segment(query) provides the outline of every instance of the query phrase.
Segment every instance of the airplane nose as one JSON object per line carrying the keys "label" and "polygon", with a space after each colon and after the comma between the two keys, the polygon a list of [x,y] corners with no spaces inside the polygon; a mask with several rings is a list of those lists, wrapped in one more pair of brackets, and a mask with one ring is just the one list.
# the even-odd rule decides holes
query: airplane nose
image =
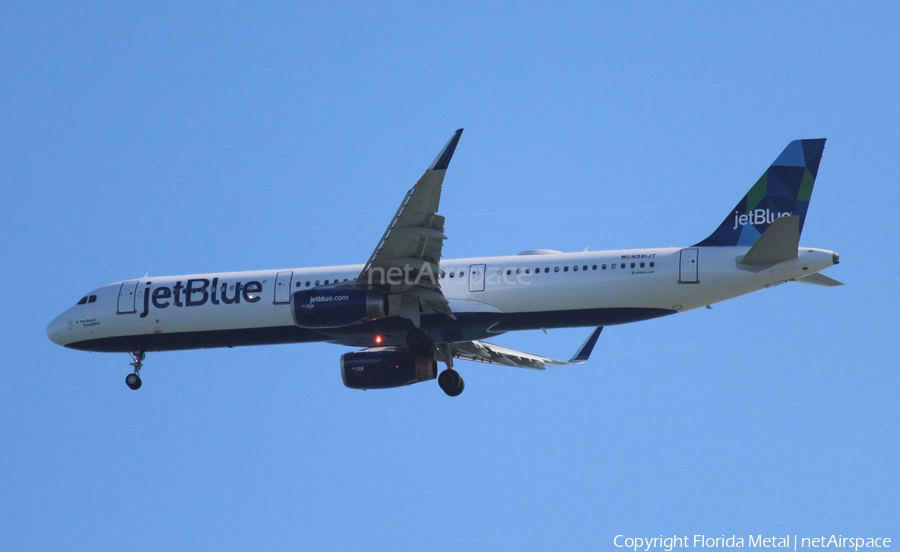
{"label": "airplane nose", "polygon": [[49,324],[46,330],[48,338],[55,343],[64,347],[65,343],[64,336],[68,326],[68,321],[64,319],[64,315],[60,315]]}

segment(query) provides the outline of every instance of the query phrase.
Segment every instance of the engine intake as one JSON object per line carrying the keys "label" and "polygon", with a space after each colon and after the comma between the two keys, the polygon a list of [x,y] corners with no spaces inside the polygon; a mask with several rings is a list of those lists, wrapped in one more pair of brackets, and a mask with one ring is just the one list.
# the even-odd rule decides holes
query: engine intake
{"label": "engine intake", "polygon": [[347,326],[360,322],[384,317],[389,315],[389,302],[387,296],[379,293],[348,289],[316,289],[295,292],[292,297],[292,310],[295,323],[299,326],[305,328],[333,328]]}
{"label": "engine intake", "polygon": [[341,358],[341,370],[343,381],[346,387],[354,389],[382,389],[398,387],[435,379],[437,371],[436,362],[432,356],[418,355],[409,351],[403,351],[392,348],[373,348],[344,354]]}

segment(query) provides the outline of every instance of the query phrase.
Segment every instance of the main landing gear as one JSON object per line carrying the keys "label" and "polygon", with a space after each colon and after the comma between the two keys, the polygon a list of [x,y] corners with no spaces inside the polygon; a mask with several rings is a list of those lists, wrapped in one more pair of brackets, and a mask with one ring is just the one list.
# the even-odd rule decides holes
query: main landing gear
{"label": "main landing gear", "polygon": [[459,396],[463,391],[465,386],[464,381],[458,372],[449,367],[438,375],[438,383],[441,388],[448,396],[453,397]]}
{"label": "main landing gear", "polygon": [[143,361],[145,358],[145,354],[142,350],[137,350],[129,353],[134,361],[129,364],[135,369],[133,373],[127,375],[125,380],[128,387],[133,390],[137,390],[141,387],[142,383],[139,373],[143,365]]}
{"label": "main landing gear", "polygon": [[462,393],[465,387],[464,381],[458,372],[453,369],[453,353],[451,347],[448,343],[441,343],[433,347],[436,360],[440,360],[446,364],[447,368],[438,375],[438,383],[441,389],[450,397],[457,397]]}
{"label": "main landing gear", "polygon": [[438,383],[441,389],[449,396],[454,397],[458,396],[463,392],[465,385],[463,380],[459,373],[452,368],[452,353],[446,344],[435,345],[426,331],[419,327],[415,327],[408,332],[406,339],[407,345],[414,353],[422,355],[436,355],[438,359],[447,363],[448,368],[439,374]]}

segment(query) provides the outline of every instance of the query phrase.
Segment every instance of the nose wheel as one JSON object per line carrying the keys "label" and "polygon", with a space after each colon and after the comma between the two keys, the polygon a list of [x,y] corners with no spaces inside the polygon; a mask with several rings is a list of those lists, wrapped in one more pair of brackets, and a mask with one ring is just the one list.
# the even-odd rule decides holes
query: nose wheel
{"label": "nose wheel", "polygon": [[135,390],[139,389],[141,387],[142,383],[139,373],[143,365],[143,361],[145,358],[145,353],[142,351],[134,351],[130,353],[133,360],[130,364],[134,369],[133,373],[127,375],[125,379],[126,384],[130,389]]}

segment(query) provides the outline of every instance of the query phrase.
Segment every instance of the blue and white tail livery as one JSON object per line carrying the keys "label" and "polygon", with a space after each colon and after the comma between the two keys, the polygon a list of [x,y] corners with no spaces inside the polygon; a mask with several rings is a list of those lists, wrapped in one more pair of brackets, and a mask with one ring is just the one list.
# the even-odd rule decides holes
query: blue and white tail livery
{"label": "blue and white tail livery", "polygon": [[[392,388],[435,379],[446,394],[457,397],[464,389],[464,381],[453,365],[457,359],[521,368],[541,369],[587,362],[604,327],[661,317],[719,302],[789,281],[829,286],[841,284],[819,272],[839,262],[838,253],[798,245],[826,140],[818,139],[792,141],[711,235],[694,246],[567,253],[535,249],[517,255],[442,259],[446,220],[438,210],[445,175],[463,130],[457,130],[416,184],[407,193],[366,263],[324,267],[298,267],[256,271],[145,277],[114,283],[92,290],[49,324],[47,334],[54,343],[76,350],[130,353],[132,370],[125,379],[132,390],[142,386],[140,373],[148,352],[220,347],[325,341],[361,348],[341,356],[340,369],[345,386],[356,389]],[[498,346],[484,340],[509,331],[566,327],[591,327],[590,335],[567,362]],[[447,365],[438,375],[438,362]]]}
{"label": "blue and white tail livery", "polygon": [[799,231],[802,231],[826,139],[810,139],[791,142],[742,199],[714,233],[696,245],[701,246],[752,246],[778,217],[799,216]]}

